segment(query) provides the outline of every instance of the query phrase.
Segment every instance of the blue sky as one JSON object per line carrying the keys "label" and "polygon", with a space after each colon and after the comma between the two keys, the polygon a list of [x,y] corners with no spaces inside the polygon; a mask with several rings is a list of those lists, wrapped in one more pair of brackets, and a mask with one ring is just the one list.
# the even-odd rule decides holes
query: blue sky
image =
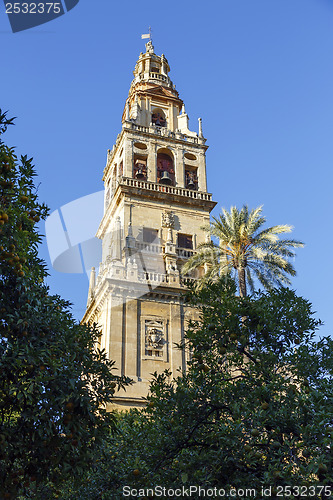
{"label": "blue sky", "polygon": [[[289,223],[295,227],[293,236],[304,241],[307,247],[298,250],[295,264],[298,274],[292,285],[298,293],[311,301],[317,314],[325,323],[321,334],[333,334],[331,281],[333,268],[331,253],[333,238],[331,214],[333,150],[333,64],[333,0],[256,0],[182,1],[177,3],[97,0],[80,0],[79,4],[66,15],[37,28],[13,34],[3,7],[0,3],[0,30],[1,52],[0,107],[17,116],[16,125],[7,132],[7,142],[34,158],[38,174],[40,200],[46,202],[52,211],[78,198],[101,190],[107,149],[111,148],[121,128],[121,116],[131,81],[135,63],[144,46],[140,36],[152,25],[155,53],[166,55],[171,67],[170,75],[186,105],[191,129],[197,130],[197,118],[202,116],[204,135],[208,138],[207,167],[209,189],[218,203],[214,215],[223,207],[248,205],[254,207],[262,204],[269,225]],[[88,284],[84,274],[64,274],[52,270],[45,243],[40,252],[49,265],[51,291],[71,301],[75,317],[79,318],[84,314]]]}

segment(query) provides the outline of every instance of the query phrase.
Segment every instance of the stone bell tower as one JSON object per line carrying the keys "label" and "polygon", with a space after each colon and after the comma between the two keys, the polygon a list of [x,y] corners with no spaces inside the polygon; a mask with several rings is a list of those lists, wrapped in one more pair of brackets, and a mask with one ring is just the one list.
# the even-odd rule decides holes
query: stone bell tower
{"label": "stone bell tower", "polygon": [[141,53],[135,67],[133,79],[122,117],[122,129],[112,150],[108,152],[103,178],[105,186],[105,211],[96,236],[102,240],[102,259],[97,276],[92,268],[87,307],[83,322],[96,321],[102,329],[101,346],[116,363],[118,372],[134,379],[134,384],[124,392],[118,393],[115,402],[122,409],[142,405],[149,388],[149,381],[153,372],[161,372],[168,368],[176,375],[177,370],[186,368],[185,354],[174,346],[182,340],[188,319],[193,318],[194,311],[184,305],[181,296],[185,289],[187,279],[195,279],[201,271],[191,276],[182,276],[181,268],[207,234],[200,228],[209,223],[209,215],[215,204],[207,191],[205,153],[207,149],[200,118],[198,133],[189,130],[185,107],[168,74],[170,70],[168,62],[164,55],[156,55],[150,39],[145,53]]}

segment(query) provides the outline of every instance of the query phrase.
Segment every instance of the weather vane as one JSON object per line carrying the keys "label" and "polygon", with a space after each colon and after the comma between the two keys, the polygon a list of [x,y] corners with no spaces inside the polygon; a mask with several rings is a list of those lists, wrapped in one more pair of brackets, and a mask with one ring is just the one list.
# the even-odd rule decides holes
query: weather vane
{"label": "weather vane", "polygon": [[150,25],[149,27],[149,31],[148,29],[149,33],[147,34],[143,34],[141,35],[141,39],[149,39],[149,41],[152,41],[152,30]]}

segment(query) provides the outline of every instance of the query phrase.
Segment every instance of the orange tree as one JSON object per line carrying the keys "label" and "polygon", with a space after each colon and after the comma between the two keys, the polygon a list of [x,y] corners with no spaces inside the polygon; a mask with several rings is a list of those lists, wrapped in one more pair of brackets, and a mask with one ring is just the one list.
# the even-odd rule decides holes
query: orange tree
{"label": "orange tree", "polygon": [[[262,488],[271,488],[271,498],[298,498],[302,495],[308,498],[331,498],[332,490],[333,387],[332,383],[333,363],[332,353],[333,343],[330,338],[316,339],[315,332],[320,322],[314,319],[309,302],[285,288],[242,298],[235,297],[235,283],[221,281],[206,286],[200,292],[189,292],[189,299],[200,311],[201,321],[191,323],[186,334],[186,347],[190,354],[187,373],[173,379],[169,373],[155,374],[145,410],[133,411],[121,418],[119,427],[120,434],[110,438],[97,466],[87,476],[88,482],[72,495],[64,494],[63,498],[98,499],[111,499],[124,498],[123,494],[144,498],[152,494],[146,488],[167,487],[166,498],[176,498],[180,487],[189,493],[191,487],[217,488],[228,497],[244,498],[236,490],[247,488],[256,490],[258,498],[263,498]],[[199,494],[192,489],[192,497],[198,498]]]}
{"label": "orange tree", "polygon": [[114,429],[114,415],[105,411],[105,405],[110,402],[116,388],[127,384],[128,380],[112,375],[113,362],[108,361],[104,352],[97,348],[99,333],[96,325],[90,326],[76,324],[69,311],[69,305],[58,296],[51,296],[44,282],[47,273],[43,261],[38,258],[38,245],[41,239],[37,227],[38,221],[47,217],[48,209],[44,204],[39,204],[33,178],[35,174],[31,159],[24,156],[18,159],[13,148],[8,147],[1,139],[11,121],[0,110],[0,234],[1,238],[0,255],[0,497],[10,499],[22,494],[24,498],[52,498],[52,488],[57,486],[67,477],[79,474],[91,459],[94,449],[103,438],[107,429]]}

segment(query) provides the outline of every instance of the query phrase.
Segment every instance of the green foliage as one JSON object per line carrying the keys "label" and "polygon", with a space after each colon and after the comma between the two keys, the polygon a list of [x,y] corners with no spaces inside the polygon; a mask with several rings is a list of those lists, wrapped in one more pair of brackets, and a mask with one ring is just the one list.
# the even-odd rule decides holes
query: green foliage
{"label": "green foliage", "polygon": [[274,499],[277,486],[323,485],[329,487],[333,483],[332,460],[333,419],[332,354],[333,343],[330,337],[315,341],[315,332],[321,322],[314,320],[310,303],[286,288],[243,298],[235,297],[235,283],[219,281],[204,288],[199,292],[191,291],[188,298],[200,311],[200,320],[189,325],[184,343],[190,357],[187,374],[173,379],[168,372],[154,375],[146,408],[142,411],[133,411],[119,419],[119,434],[110,437],[93,469],[88,473],[89,484],[63,498],[98,499],[121,499],[124,484],[138,490],[159,485],[170,487],[197,485],[208,488],[254,488],[260,491],[262,486],[271,486]]}
{"label": "green foliage", "polygon": [[41,240],[36,223],[46,218],[49,209],[43,204],[39,204],[36,187],[33,180],[35,173],[32,161],[25,156],[18,159],[13,149],[4,144],[1,137],[11,122],[0,109],[0,228],[1,236],[0,259],[0,498],[16,498],[19,494],[26,498],[53,498],[55,487],[69,477],[81,474],[92,458],[96,446],[104,440],[105,433],[114,428],[115,422],[114,414],[106,412],[105,407],[112,399],[116,386],[123,387],[128,383],[127,379],[112,375],[113,363],[107,360],[105,353],[97,348],[100,333],[96,325],[89,326],[76,324],[69,311],[69,304],[57,296],[51,296],[44,282],[46,271],[44,262],[38,258],[38,245]]}
{"label": "green foliage", "polygon": [[289,239],[279,239],[278,234],[291,232],[293,226],[285,225],[279,225],[261,229],[266,220],[262,215],[262,206],[258,207],[249,211],[246,205],[240,210],[233,206],[229,212],[224,208],[218,218],[213,217],[213,221],[210,226],[204,228],[210,236],[218,238],[217,245],[209,238],[207,242],[198,245],[198,252],[191,257],[183,267],[183,273],[187,273],[198,267],[206,266],[206,272],[198,283],[202,285],[220,276],[235,275],[235,280],[239,288],[240,295],[245,296],[247,292],[247,285],[254,292],[254,276],[268,291],[275,286],[280,286],[291,283],[289,277],[297,275],[288,258],[296,256],[292,249],[304,246],[301,242]]}

